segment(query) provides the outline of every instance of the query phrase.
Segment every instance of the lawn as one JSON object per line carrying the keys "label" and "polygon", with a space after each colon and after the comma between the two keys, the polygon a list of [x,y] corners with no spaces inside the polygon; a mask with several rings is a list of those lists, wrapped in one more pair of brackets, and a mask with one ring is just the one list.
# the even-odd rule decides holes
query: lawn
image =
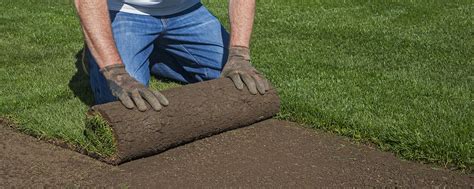
{"label": "lawn", "polygon": [[[403,158],[458,168],[472,172],[474,165],[474,113],[473,109],[474,69],[474,3],[469,0],[462,1],[412,0],[383,1],[303,0],[299,1],[271,0],[259,0],[252,48],[253,64],[269,78],[280,93],[282,100],[282,111],[278,118],[304,123],[309,126],[348,136],[360,141],[374,143],[382,149],[394,152]],[[0,116],[14,121],[22,131],[44,139],[59,139],[94,152],[102,152],[84,135],[85,113],[93,102],[87,78],[81,71],[77,56],[83,45],[80,27],[71,1],[59,0],[1,0],[0,5]],[[204,0],[204,4],[228,27],[225,0]],[[163,89],[178,85],[153,80],[152,88]]]}

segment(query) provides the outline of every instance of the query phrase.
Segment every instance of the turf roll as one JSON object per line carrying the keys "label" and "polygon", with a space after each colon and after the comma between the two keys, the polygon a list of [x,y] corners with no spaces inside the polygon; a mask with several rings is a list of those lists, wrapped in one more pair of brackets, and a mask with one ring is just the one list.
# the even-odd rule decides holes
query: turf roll
{"label": "turf roll", "polygon": [[227,78],[213,80],[165,90],[161,92],[168,98],[170,105],[160,111],[155,111],[150,108],[145,112],[140,112],[136,109],[127,109],[119,102],[115,102],[93,106],[89,113],[93,116],[102,118],[104,122],[100,128],[111,131],[113,148],[108,155],[98,158],[107,163],[117,165],[135,159],[154,155],[176,146],[226,131],[246,126],[272,117],[280,111],[280,102],[276,91],[272,88],[264,95],[251,95],[247,89],[237,90],[231,80]]}

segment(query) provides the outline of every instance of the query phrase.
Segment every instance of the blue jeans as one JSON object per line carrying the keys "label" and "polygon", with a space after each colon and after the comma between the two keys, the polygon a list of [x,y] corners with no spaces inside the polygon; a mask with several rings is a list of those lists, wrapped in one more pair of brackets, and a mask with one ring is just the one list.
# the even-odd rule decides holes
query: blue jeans
{"label": "blue jeans", "polygon": [[[211,14],[204,6],[198,4],[189,9],[177,14],[163,17],[132,14],[123,12],[110,11],[113,34],[117,48],[128,73],[139,82],[145,85],[149,84],[151,74],[161,78],[165,78],[183,83],[193,83],[218,78],[225,63],[227,58],[227,49],[229,36],[216,17]],[[86,50],[86,57],[89,63],[89,69],[90,81],[96,104],[100,104],[118,100],[111,93],[103,76],[100,72],[97,64],[88,50]]]}

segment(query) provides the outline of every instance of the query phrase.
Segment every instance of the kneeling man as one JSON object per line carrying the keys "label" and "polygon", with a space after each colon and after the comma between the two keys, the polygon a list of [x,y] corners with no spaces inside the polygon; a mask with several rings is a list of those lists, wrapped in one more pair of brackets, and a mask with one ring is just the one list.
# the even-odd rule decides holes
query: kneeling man
{"label": "kneeling man", "polygon": [[193,83],[223,77],[230,77],[237,88],[242,90],[245,86],[253,94],[264,94],[268,89],[268,84],[264,77],[251,65],[249,49],[255,11],[255,0],[229,0],[229,14],[231,26],[230,36],[218,20],[201,4],[200,0],[74,0],[80,18],[86,43],[83,57],[90,77],[90,81],[96,104],[100,104],[120,100],[126,108],[136,108],[141,111],[147,111],[145,101],[149,103],[153,109],[158,111],[170,103],[160,92],[147,89],[151,75],[185,83]]}

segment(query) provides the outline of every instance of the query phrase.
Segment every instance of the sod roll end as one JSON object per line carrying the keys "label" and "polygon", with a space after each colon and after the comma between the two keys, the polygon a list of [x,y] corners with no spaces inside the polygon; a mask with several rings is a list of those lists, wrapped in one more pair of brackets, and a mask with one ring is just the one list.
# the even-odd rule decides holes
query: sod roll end
{"label": "sod roll end", "polygon": [[250,125],[259,121],[271,118],[279,112],[280,102],[276,91],[272,88],[264,95],[251,95],[247,89],[237,90],[231,80],[226,78],[218,79],[184,86],[163,91],[161,92],[170,100],[170,105],[158,112],[151,109],[145,112],[140,112],[135,109],[127,109],[119,102],[114,102],[91,107],[90,113],[102,118],[111,132],[113,150],[109,149],[110,153],[100,159],[107,163],[115,165],[135,159],[157,154],[173,147],[226,131]]}

